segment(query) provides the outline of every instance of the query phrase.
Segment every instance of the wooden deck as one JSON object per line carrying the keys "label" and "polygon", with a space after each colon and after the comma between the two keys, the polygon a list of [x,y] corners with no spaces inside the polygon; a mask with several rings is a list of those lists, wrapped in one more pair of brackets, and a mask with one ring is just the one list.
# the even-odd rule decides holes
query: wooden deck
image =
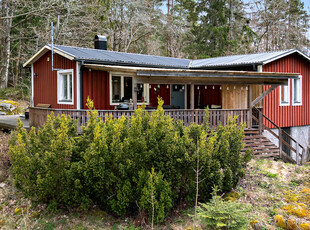
{"label": "wooden deck", "polygon": [[29,122],[29,120],[24,118],[24,116],[16,115],[0,115],[0,129],[12,130],[16,129],[17,125],[17,120],[20,119],[23,123],[25,128],[28,130],[30,129]]}
{"label": "wooden deck", "polygon": [[[46,121],[47,115],[53,112],[55,116],[63,114],[71,116],[71,118],[78,121],[78,130],[80,130],[81,126],[85,126],[88,120],[87,110],[70,110],[58,109],[42,108],[33,107],[29,108],[30,122],[30,126],[38,127],[43,125]],[[238,124],[245,123],[249,126],[250,111],[247,109],[209,109],[209,121],[212,128],[216,128],[220,123],[224,126],[228,124],[229,118],[230,117],[238,116],[237,121]],[[170,116],[175,120],[182,120],[185,126],[191,123],[202,124],[204,120],[205,115],[205,111],[200,109],[196,109],[192,110],[188,109],[177,109],[173,110],[165,110],[165,114]],[[130,118],[134,114],[134,110],[98,110],[98,116],[103,120],[112,115],[115,119],[125,116]],[[147,112],[152,113],[152,110],[146,110]]]}

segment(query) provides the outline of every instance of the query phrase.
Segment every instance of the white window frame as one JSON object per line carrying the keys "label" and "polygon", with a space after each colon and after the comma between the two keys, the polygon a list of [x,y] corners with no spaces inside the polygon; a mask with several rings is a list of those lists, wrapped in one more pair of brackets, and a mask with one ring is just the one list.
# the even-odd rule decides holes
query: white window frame
{"label": "white window frame", "polygon": [[[131,77],[132,79],[132,84],[133,82],[133,78],[135,78],[131,75],[120,73],[115,72],[111,73],[110,71],[109,83],[110,89],[110,94],[109,92],[110,98],[110,105],[118,105],[124,102],[117,102],[119,103],[112,102],[112,78],[113,76],[117,76],[121,78],[120,84],[121,91],[120,89],[121,94],[120,97],[121,99],[124,95],[124,77]],[[148,103],[144,102],[145,105],[149,105],[150,104],[149,89],[149,84],[143,84],[145,89],[143,93],[144,93],[144,99],[145,97],[147,102]],[[134,92],[134,86],[133,84],[132,91],[132,95],[137,92]],[[137,105],[141,105],[143,104],[142,102],[138,102]]]}
{"label": "white window frame", "polygon": [[[61,70],[57,71],[57,104],[61,104],[74,105],[74,73],[73,69],[64,69],[66,70]],[[72,96],[71,101],[67,100],[65,102],[62,98],[62,92],[63,90],[62,77],[64,74],[68,75],[67,77],[69,78],[69,75],[67,74],[71,74],[71,80],[72,88],[71,86],[72,92]],[[67,96],[69,93],[69,87],[67,87]]]}
{"label": "white window frame", "polygon": [[[286,86],[283,85],[279,87],[279,100],[280,106],[290,106],[290,79],[288,79],[288,85]],[[288,87],[286,88],[287,94],[287,102],[285,102],[281,101],[282,88],[285,88],[283,87]]]}
{"label": "white window frame", "polygon": [[[298,79],[292,79],[292,104],[296,106],[298,106],[302,105],[302,75],[299,75]],[[295,80],[299,80],[299,85],[297,91],[298,89],[298,97],[301,99],[297,102],[295,102],[295,86],[294,82]]]}

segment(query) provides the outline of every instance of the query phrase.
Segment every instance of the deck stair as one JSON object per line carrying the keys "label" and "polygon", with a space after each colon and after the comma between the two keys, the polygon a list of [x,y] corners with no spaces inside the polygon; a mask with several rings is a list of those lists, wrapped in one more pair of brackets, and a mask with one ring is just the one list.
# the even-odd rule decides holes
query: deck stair
{"label": "deck stair", "polygon": [[261,134],[259,134],[259,130],[257,129],[246,129],[245,132],[245,136],[243,140],[245,144],[243,151],[242,149],[243,152],[247,150],[248,149],[253,149],[253,153],[255,158],[274,158],[278,159],[280,155],[279,147],[278,147],[267,138]]}
{"label": "deck stair", "polygon": [[[275,158],[279,158],[286,162],[294,163],[298,165],[302,165],[308,157],[307,158],[308,153],[303,146],[288,134],[280,127],[263,114],[262,111],[254,107],[253,106],[252,121],[252,128],[245,131],[245,136],[243,140],[245,143],[244,151],[247,149],[253,149],[254,156],[258,158],[265,158],[270,157]],[[277,144],[275,144],[262,134],[266,132],[275,139]],[[289,149],[289,153],[283,152],[283,146]]]}

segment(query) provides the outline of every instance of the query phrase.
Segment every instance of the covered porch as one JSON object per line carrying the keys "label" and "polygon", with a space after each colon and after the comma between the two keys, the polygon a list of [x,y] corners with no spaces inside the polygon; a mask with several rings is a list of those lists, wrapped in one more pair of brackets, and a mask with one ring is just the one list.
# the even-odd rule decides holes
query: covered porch
{"label": "covered porch", "polygon": [[[155,94],[161,88],[170,93],[168,106],[164,107],[165,113],[170,115],[173,119],[182,120],[184,124],[189,124],[193,122],[201,124],[205,115],[204,108],[209,107],[210,118],[209,123],[215,129],[219,123],[226,125],[228,121],[228,117],[238,116],[237,123],[246,123],[248,129],[252,127],[252,109],[254,105],[261,103],[262,99],[278,86],[287,84],[289,78],[296,78],[299,74],[236,71],[223,71],[180,69],[165,69],[119,66],[88,64],[84,64],[83,68],[88,72],[95,71],[97,75],[101,72],[106,75],[108,73],[110,80],[109,93],[106,94],[109,98],[111,105],[128,93],[132,105],[130,110],[98,110],[99,115],[102,119],[106,119],[111,114],[115,119],[124,116],[131,117],[138,106],[141,102],[141,95],[148,95],[153,94],[154,99],[161,94]],[[46,120],[46,115],[52,112],[56,115],[64,114],[69,115],[74,119],[78,120],[78,126],[84,126],[88,119],[86,109],[79,109],[75,110],[63,109],[42,108],[32,107],[30,110],[30,126],[41,126]],[[81,102],[79,108],[85,108],[85,96],[83,90],[77,100]],[[270,85],[267,91],[263,92],[263,85]],[[149,105],[149,113],[157,107]],[[120,85],[127,86],[126,93],[124,88],[120,89]],[[172,106],[178,107],[181,109],[171,109]],[[117,84],[113,85],[115,79]],[[121,78],[117,76],[127,76]],[[123,83],[118,85],[118,81]],[[114,80],[112,76],[116,76]],[[129,79],[127,83],[125,79]],[[140,92],[142,88],[144,92]],[[118,93],[114,95],[114,91]],[[146,103],[147,106],[151,103]]]}

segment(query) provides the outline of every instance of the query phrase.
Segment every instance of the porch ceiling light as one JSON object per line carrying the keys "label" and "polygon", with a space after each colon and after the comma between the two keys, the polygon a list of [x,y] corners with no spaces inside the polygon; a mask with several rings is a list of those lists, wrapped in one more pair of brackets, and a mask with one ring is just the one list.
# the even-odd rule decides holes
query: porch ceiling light
{"label": "porch ceiling light", "polygon": [[167,85],[167,89],[169,89],[169,85]]}

